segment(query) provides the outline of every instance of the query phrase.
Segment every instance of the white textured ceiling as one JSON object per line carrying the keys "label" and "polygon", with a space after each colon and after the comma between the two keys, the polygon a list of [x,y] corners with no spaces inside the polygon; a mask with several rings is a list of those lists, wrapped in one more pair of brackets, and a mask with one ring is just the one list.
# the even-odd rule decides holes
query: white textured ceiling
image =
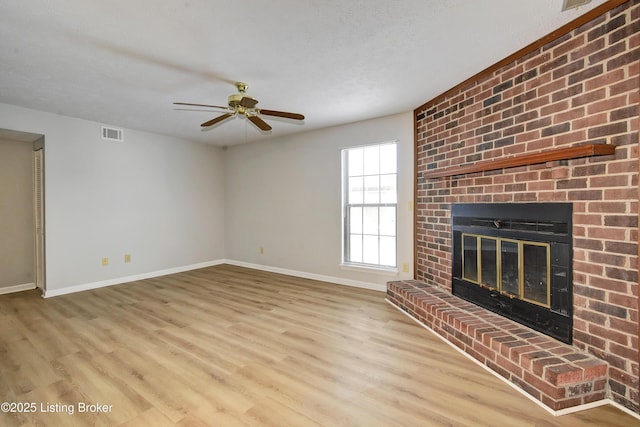
{"label": "white textured ceiling", "polygon": [[[579,9],[561,12],[562,0],[251,0],[247,1],[193,0],[0,0],[0,102],[91,120],[111,125],[149,131],[224,146],[409,111],[494,63],[547,34],[606,0],[595,0]],[[263,134],[243,118],[230,119],[203,132],[198,124],[218,115],[212,111],[188,111],[175,108],[173,101],[225,105],[227,96],[237,91],[232,83],[239,80],[249,83],[248,94],[260,100],[258,107],[302,113],[307,117],[302,123],[285,119],[267,118],[274,130]]]}

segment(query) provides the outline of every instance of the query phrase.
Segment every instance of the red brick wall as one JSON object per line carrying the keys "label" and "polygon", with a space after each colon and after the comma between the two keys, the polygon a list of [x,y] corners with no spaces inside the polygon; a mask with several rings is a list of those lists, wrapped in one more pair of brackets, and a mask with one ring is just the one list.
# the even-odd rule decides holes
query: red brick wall
{"label": "red brick wall", "polygon": [[[640,0],[630,0],[547,44],[482,77],[427,104],[416,110],[416,257],[417,279],[451,288],[451,245],[450,204],[460,202],[574,202],[574,345],[608,362],[611,398],[639,413],[638,378],[638,112],[640,77]],[[576,145],[584,143],[608,143],[617,147],[614,155],[570,160],[441,178],[427,178],[424,174],[435,169]]]}

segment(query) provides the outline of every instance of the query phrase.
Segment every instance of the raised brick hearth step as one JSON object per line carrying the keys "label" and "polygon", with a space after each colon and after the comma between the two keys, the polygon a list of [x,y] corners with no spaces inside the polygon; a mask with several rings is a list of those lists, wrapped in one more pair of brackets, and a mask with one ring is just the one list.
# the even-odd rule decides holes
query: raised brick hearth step
{"label": "raised brick hearth step", "polygon": [[387,282],[387,300],[489,368],[516,385],[553,410],[557,411],[605,399],[608,370],[607,363],[576,348],[528,328],[457,297],[445,290],[416,280]]}

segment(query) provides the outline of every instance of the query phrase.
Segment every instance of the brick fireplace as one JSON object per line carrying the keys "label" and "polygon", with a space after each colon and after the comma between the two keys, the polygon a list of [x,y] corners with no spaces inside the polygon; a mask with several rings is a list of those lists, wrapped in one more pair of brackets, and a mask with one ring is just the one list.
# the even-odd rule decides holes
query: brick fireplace
{"label": "brick fireplace", "polygon": [[[593,11],[446,92],[415,110],[416,155],[416,282],[408,284],[410,297],[423,304],[418,294],[434,289],[445,302],[436,302],[434,310],[452,322],[448,335],[460,340],[469,339],[451,328],[469,321],[468,313],[458,320],[437,310],[452,302],[452,241],[451,206],[458,203],[569,203],[572,207],[572,275],[573,313],[572,340],[562,351],[593,360],[603,379],[589,384],[600,386],[600,398],[607,397],[636,413],[640,413],[638,381],[638,110],[640,78],[640,0],[620,1],[608,1]],[[548,377],[562,376],[565,368],[551,358]],[[534,377],[524,377],[515,382],[528,393]],[[512,351],[499,344],[487,347],[493,352]],[[516,363],[532,366],[531,358],[517,358]],[[553,387],[546,382],[537,388]]]}

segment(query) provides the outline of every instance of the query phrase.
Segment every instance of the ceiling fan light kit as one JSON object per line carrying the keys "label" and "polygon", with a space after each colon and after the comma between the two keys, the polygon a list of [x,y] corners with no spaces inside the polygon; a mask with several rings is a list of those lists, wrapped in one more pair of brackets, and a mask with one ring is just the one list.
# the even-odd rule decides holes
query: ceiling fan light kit
{"label": "ceiling fan light kit", "polygon": [[269,131],[273,128],[260,117],[263,115],[279,117],[295,120],[304,120],[304,114],[286,112],[255,108],[259,100],[245,94],[249,86],[243,82],[235,82],[238,93],[228,96],[228,107],[224,107],[213,105],[178,102],[174,102],[174,105],[179,105],[205,107],[221,109],[227,111],[219,116],[201,124],[201,127],[210,127],[231,117],[234,117],[239,114],[243,115],[258,128],[263,131]]}
{"label": "ceiling fan light kit", "polygon": [[562,12],[566,11],[570,9],[578,8],[590,2],[592,0],[564,0],[562,8]]}

